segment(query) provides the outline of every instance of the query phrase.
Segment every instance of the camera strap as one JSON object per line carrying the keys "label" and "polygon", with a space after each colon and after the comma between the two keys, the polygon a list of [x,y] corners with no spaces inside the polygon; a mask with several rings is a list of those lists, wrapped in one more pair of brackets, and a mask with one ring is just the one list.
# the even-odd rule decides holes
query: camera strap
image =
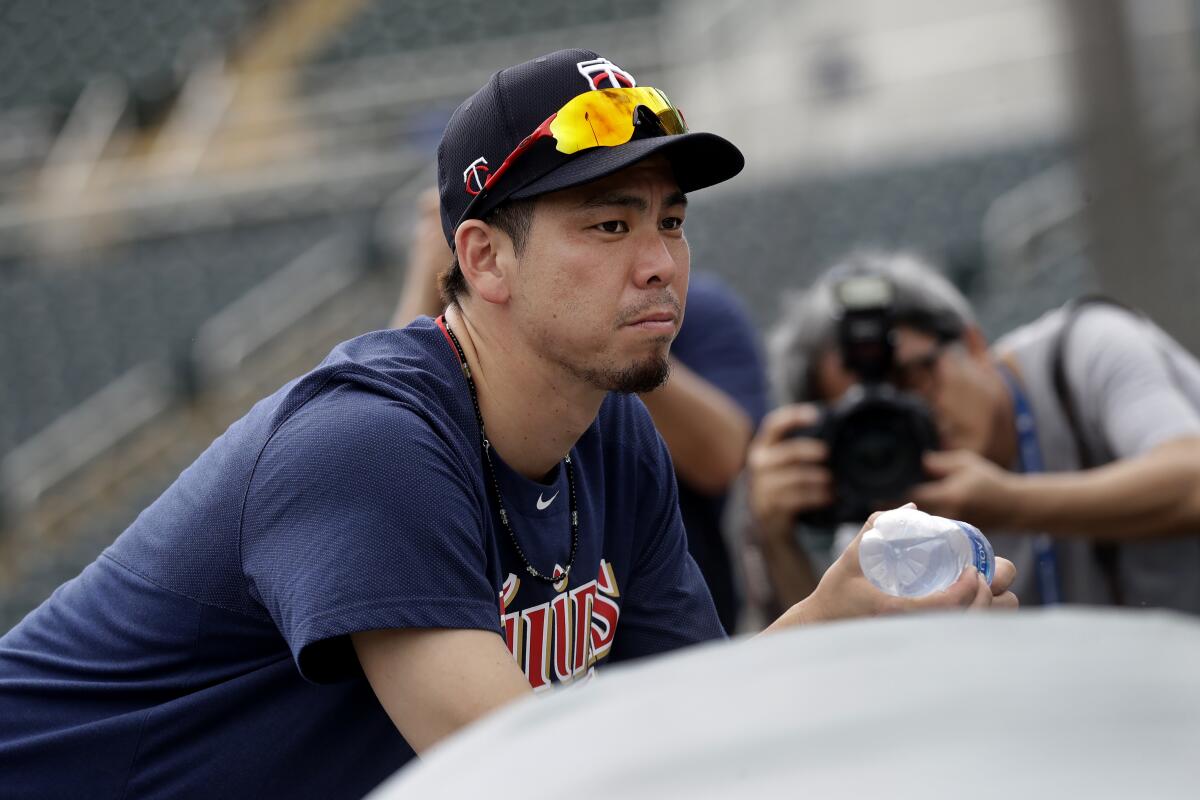
{"label": "camera strap", "polygon": [[[1037,439],[1036,422],[1026,395],[1011,367],[999,360],[997,365],[1007,385],[1012,400],[1018,448],[1019,468],[1022,473],[1040,473],[1046,471],[1040,446]],[[1046,534],[1038,534],[1034,539],[1035,572],[1041,600],[1045,606],[1062,603],[1061,587],[1056,548],[1052,537]]]}
{"label": "camera strap", "polygon": [[[1074,401],[1074,395],[1067,377],[1066,352],[1068,339],[1080,314],[1086,307],[1099,305],[1115,307],[1143,320],[1147,319],[1142,312],[1106,295],[1091,294],[1076,298],[1063,305],[1064,320],[1053,344],[1051,368],[1055,392],[1076,444],[1081,469],[1090,469],[1104,462],[1092,452],[1085,433],[1083,423]],[[1115,605],[1124,605],[1124,593],[1119,574],[1117,544],[1110,542],[1097,542],[1092,546],[1095,556],[1105,576]],[[1170,363],[1163,354],[1164,361],[1173,379],[1178,380]]]}

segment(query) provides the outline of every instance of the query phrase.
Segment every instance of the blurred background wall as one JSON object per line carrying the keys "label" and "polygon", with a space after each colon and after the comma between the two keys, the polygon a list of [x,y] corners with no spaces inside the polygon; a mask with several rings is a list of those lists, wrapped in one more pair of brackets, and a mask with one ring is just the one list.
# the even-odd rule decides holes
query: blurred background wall
{"label": "blurred background wall", "polygon": [[414,197],[433,177],[433,151],[448,113],[496,69],[561,47],[588,46],[670,93],[696,127],[723,133],[744,148],[749,167],[737,180],[694,197],[688,224],[694,267],[724,275],[747,301],[764,333],[778,315],[781,292],[804,284],[838,255],[859,244],[911,248],[935,258],[978,306],[986,332],[995,336],[1078,294],[1101,289],[1145,309],[1194,351],[1200,351],[1198,71],[1200,2],[1193,0],[651,0],[488,2],[484,0],[69,0],[0,2],[0,558],[0,632],[94,558],[210,441],[260,397],[315,364],[339,340],[385,325],[397,296]]}

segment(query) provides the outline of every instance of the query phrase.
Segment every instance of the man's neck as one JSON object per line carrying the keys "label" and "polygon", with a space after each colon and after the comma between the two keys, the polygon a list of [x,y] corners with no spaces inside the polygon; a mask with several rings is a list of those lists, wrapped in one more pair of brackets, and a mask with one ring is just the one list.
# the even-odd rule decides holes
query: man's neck
{"label": "man's neck", "polygon": [[589,386],[583,386],[530,351],[522,342],[496,334],[491,325],[466,316],[460,306],[452,305],[446,312],[445,321],[462,345],[475,386],[487,436],[495,451],[512,469],[534,480],[541,479],[559,463],[594,420],[606,393]]}

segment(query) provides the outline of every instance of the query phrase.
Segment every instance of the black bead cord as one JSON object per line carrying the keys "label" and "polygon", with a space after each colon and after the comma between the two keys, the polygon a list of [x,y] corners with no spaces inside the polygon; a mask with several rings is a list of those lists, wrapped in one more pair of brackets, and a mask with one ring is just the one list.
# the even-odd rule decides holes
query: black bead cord
{"label": "black bead cord", "polygon": [[485,464],[502,525],[506,531],[527,573],[536,579],[552,585],[568,582],[571,568],[576,557],[579,542],[577,502],[572,460],[569,453],[563,458],[568,482],[571,537],[570,555],[561,576],[546,575],[535,568],[527,558],[509,521],[503,502],[494,466],[490,455],[491,445],[486,435],[477,392],[464,351],[448,321],[442,317],[444,327],[454,345],[460,360],[460,366],[467,381],[479,428],[483,458]]}

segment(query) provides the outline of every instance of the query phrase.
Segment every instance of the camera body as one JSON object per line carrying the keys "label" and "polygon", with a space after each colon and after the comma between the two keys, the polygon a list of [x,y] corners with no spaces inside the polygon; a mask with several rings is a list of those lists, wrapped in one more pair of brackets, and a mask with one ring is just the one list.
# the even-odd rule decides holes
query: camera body
{"label": "camera body", "polygon": [[918,396],[898,390],[888,382],[894,362],[894,289],[886,279],[874,276],[860,276],[844,279],[833,288],[841,310],[838,325],[840,348],[845,368],[861,381],[850,389],[836,405],[824,408],[818,424],[794,434],[823,440],[829,448],[829,467],[833,476],[833,505],[801,515],[801,522],[827,528],[842,522],[863,522],[873,511],[898,505],[910,488],[923,479],[922,455],[938,446],[937,430],[928,407]]}

